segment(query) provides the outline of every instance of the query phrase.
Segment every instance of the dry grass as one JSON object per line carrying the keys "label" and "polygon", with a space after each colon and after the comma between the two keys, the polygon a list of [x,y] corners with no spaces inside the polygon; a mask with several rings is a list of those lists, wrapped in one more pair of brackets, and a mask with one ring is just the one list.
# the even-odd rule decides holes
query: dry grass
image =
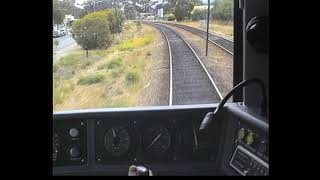
{"label": "dry grass", "polygon": [[[82,62],[84,54],[77,55],[73,54],[69,55],[76,57],[77,60],[68,60],[67,63],[55,64],[54,81],[54,111],[95,108],[118,107],[127,107],[136,106],[141,95],[142,90],[145,84],[145,69],[146,63],[152,57],[147,55],[152,49],[156,49],[156,43],[152,43],[154,40],[153,36],[157,33],[156,30],[148,26],[142,25],[140,31],[132,21],[124,25],[123,32],[115,37],[114,45],[108,49],[98,51],[101,59],[96,59],[86,63]],[[142,41],[151,42],[147,43],[141,43],[136,46],[121,51],[119,47],[123,46],[123,42],[131,42],[135,43],[135,41],[141,42]],[[79,80],[85,77],[89,77],[91,83],[78,84]]]}
{"label": "dry grass", "polygon": [[[233,40],[233,22],[231,21],[223,22],[225,21],[213,21],[215,22],[211,22],[209,26],[209,31],[225,37],[230,39]],[[204,30],[206,30],[206,25],[202,23],[199,21],[186,21],[184,22],[177,22],[180,24],[186,25]]]}

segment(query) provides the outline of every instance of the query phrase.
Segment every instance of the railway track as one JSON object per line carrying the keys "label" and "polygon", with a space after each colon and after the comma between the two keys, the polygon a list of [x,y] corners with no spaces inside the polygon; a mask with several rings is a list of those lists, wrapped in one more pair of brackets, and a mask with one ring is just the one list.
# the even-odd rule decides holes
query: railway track
{"label": "railway track", "polygon": [[[233,41],[231,41],[231,40],[218,35],[217,34],[209,33],[209,39],[208,37],[209,42],[210,42],[216,45],[224,50],[230,54],[233,55],[234,50],[233,47]],[[188,26],[179,24],[162,22],[156,22],[159,23],[165,24],[177,27],[183,29],[192,33],[198,35],[203,38],[206,39],[206,31],[203,31],[203,30]]]}
{"label": "railway track", "polygon": [[170,86],[169,105],[176,105],[197,104],[218,103],[222,98],[221,94],[219,90],[205,67],[202,63],[198,56],[189,44],[173,29],[158,23],[147,23],[152,25],[160,30],[164,36],[167,42],[170,60]]}

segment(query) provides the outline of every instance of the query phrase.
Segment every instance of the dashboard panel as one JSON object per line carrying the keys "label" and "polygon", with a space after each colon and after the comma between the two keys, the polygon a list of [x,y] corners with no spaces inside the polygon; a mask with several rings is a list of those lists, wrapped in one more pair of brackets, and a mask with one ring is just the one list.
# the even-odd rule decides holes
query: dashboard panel
{"label": "dashboard panel", "polygon": [[[170,169],[172,170],[165,169],[169,164],[183,168],[191,162],[196,163],[199,165],[208,163],[212,166],[208,169],[214,169],[218,154],[219,130],[218,125],[216,129],[206,134],[199,133],[199,129],[203,116],[214,108],[203,108],[199,107],[195,109],[187,106],[182,106],[178,108],[174,106],[171,110],[166,107],[134,110],[122,109],[103,112],[98,112],[94,110],[91,112],[76,111],[70,112],[63,112],[54,114],[54,129],[59,129],[56,134],[59,136],[65,136],[71,139],[64,142],[68,148],[60,149],[59,153],[64,155],[65,159],[56,159],[53,164],[53,170],[54,174],[76,174],[95,171],[95,173],[123,175],[130,165],[135,164],[145,165],[151,168],[160,167],[155,173],[167,173],[172,171],[179,172],[179,170]],[[70,148],[74,142],[82,142],[78,146],[81,152],[77,157],[78,161],[72,160],[72,156],[70,152]],[[81,134],[75,139],[70,136],[70,130],[72,134]],[[114,167],[120,167],[118,171],[114,171]],[[75,128],[80,132],[74,133]],[[53,155],[55,149],[53,145]],[[198,166],[194,163],[194,167]]]}
{"label": "dashboard panel", "polygon": [[[53,175],[126,175],[130,164],[141,165],[153,170],[154,175],[244,175],[243,170],[236,170],[233,165],[237,159],[238,154],[248,151],[247,158],[256,157],[268,165],[268,125],[263,119],[255,118],[247,112],[243,111],[242,107],[234,103],[228,103],[227,107],[228,111],[224,110],[223,116],[212,123],[211,131],[199,132],[199,128],[203,118],[207,112],[212,112],[217,105],[189,105],[170,107],[134,108],[127,108],[63,112],[54,114],[53,129]],[[246,161],[236,163],[251,163]]]}

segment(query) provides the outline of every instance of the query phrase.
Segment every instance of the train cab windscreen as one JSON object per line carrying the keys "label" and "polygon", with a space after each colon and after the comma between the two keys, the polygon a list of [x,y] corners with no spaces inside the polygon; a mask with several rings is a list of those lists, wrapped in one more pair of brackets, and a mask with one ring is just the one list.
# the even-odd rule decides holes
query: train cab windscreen
{"label": "train cab windscreen", "polygon": [[52,173],[56,176],[72,175],[81,176],[166,176],[170,175],[179,176],[269,176],[269,53],[268,49],[269,27],[269,0],[263,0],[259,3],[253,0],[71,0],[52,0],[52,28],[53,108],[52,131]]}

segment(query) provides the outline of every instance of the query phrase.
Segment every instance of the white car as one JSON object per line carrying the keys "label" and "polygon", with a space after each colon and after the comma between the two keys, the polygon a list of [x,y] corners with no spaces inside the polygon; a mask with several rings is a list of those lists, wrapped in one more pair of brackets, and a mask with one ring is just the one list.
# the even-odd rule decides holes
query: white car
{"label": "white car", "polygon": [[66,35],[66,33],[64,29],[61,29],[57,30],[57,29],[53,31],[53,37],[58,37]]}

